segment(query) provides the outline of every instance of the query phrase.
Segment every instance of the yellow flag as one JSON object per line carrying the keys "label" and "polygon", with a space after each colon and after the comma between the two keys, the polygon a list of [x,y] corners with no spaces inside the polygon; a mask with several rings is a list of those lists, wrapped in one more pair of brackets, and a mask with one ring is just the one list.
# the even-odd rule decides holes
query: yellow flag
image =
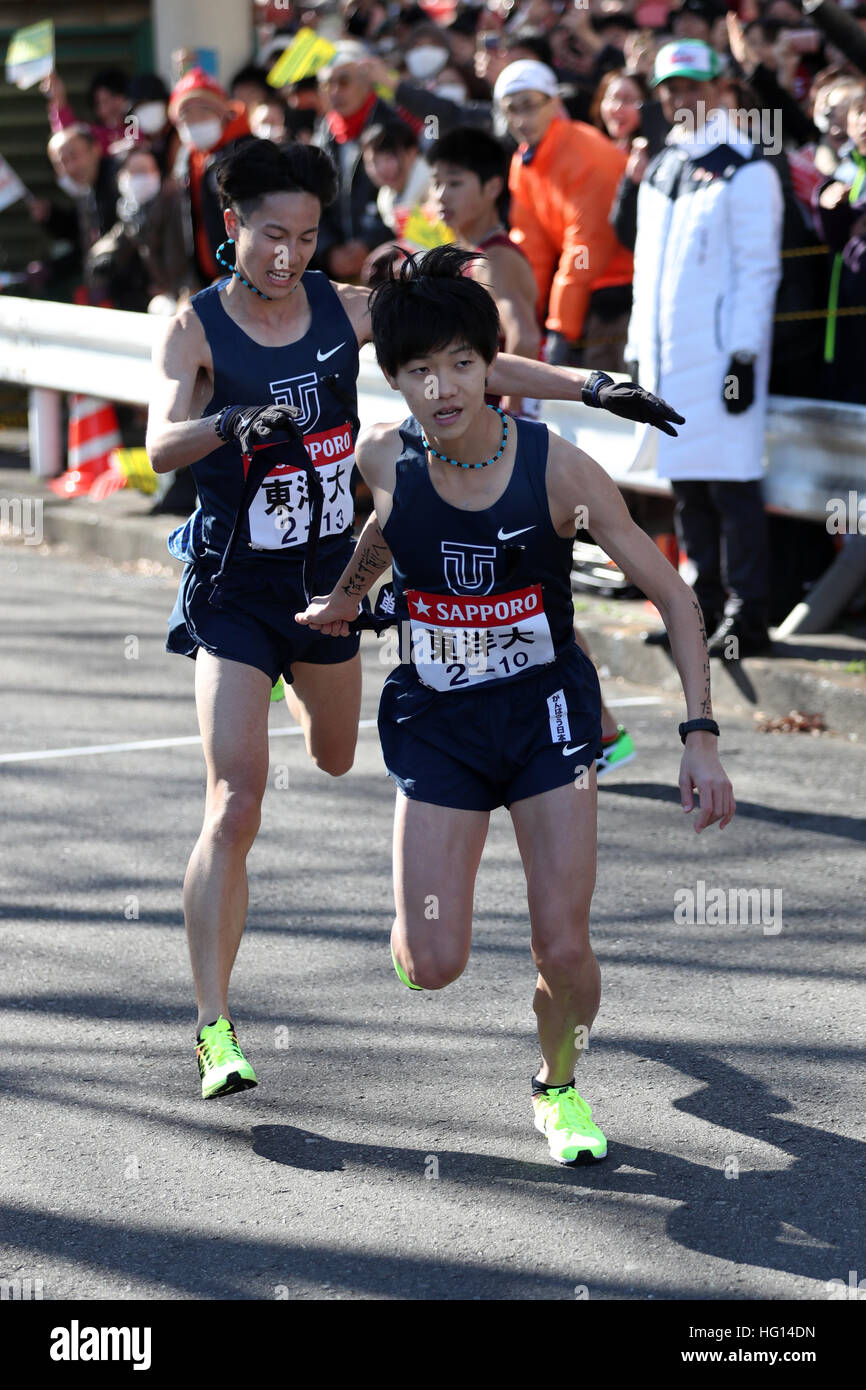
{"label": "yellow flag", "polygon": [[400,233],[401,237],[425,250],[453,242],[456,236],[443,220],[432,221],[426,216],[420,204],[416,204],[412,209]]}
{"label": "yellow flag", "polygon": [[158,486],[157,477],[150,463],[145,448],[118,448],[112,451],[111,460],[127,480],[127,485],[137,489],[148,495],[153,494]]}
{"label": "yellow flag", "polygon": [[268,74],[267,80],[270,85],[276,88],[291,84],[313,75],[331,59],[336,51],[333,44],[316,34],[315,30],[305,27],[300,29],[292,42],[282,53]]}
{"label": "yellow flag", "polygon": [[52,72],[54,67],[54,25],[52,20],[48,19],[16,31],[12,34],[6,56],[6,80],[23,90],[35,85]]}

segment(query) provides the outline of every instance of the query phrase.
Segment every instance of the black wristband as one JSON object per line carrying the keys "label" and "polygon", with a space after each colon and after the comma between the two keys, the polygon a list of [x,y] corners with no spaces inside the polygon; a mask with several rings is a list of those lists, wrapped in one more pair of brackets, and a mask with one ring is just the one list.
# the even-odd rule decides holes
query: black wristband
{"label": "black wristband", "polygon": [[215,432],[224,443],[230,442],[233,437],[225,432],[226,421],[234,411],[240,411],[242,407],[235,405],[230,405],[225,407],[219,412],[214,425]]}
{"label": "black wristband", "polygon": [[610,376],[603,372],[593,370],[590,374],[581,391],[581,398],[583,403],[588,406],[599,407],[598,392],[604,385],[613,384]]}
{"label": "black wristband", "polygon": [[682,743],[685,745],[687,734],[694,731],[704,731],[712,733],[717,737],[721,736],[718,724],[714,720],[706,718],[699,718],[684,722],[679,725],[678,730]]}

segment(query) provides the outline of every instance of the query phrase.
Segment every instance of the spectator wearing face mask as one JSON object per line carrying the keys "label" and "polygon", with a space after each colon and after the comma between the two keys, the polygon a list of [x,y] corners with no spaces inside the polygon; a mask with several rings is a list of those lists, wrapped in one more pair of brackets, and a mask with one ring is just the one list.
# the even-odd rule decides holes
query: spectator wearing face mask
{"label": "spectator wearing face mask", "polygon": [[290,139],[287,127],[288,108],[284,99],[273,91],[265,101],[254,107],[250,114],[250,127],[253,135],[259,139],[267,139],[278,145],[285,143]]}
{"label": "spectator wearing face mask", "polygon": [[263,103],[268,101],[273,92],[267,81],[267,68],[253,64],[247,64],[234,74],[229,85],[229,93],[233,101],[240,102],[245,108],[249,120],[254,110]]}
{"label": "spectator wearing face mask", "polygon": [[[78,279],[83,275],[84,258],[92,246],[114,224],[117,195],[114,162],[102,150],[94,132],[86,125],[73,125],[56,132],[48,142],[48,153],[58,186],[72,201],[72,207],[59,205],[50,200],[31,198],[27,202],[31,217],[42,225],[53,239],[72,243],[74,250],[66,266]],[[75,293],[80,303],[89,302],[89,295],[82,285]]]}
{"label": "spectator wearing face mask", "polygon": [[[105,154],[111,144],[127,137],[128,133],[124,123],[129,107],[129,77],[119,68],[107,68],[96,73],[89,84],[88,101],[96,119],[90,125],[94,139],[101,152]],[[48,117],[52,131],[56,133],[65,129],[83,124],[68,102],[65,84],[56,72],[52,72],[40,85],[40,89],[48,98]]]}
{"label": "spectator wearing face mask", "polygon": [[216,250],[226,238],[216,182],[216,171],[221,158],[231,151],[239,140],[251,137],[246,111],[241,103],[231,101],[219,83],[200,68],[193,68],[184,75],[172,91],[168,115],[175,125],[181,144],[171,173],[181,193],[187,254],[192,258],[203,286],[217,278],[222,272],[216,258]]}
{"label": "spectator wearing face mask", "polygon": [[169,92],[161,77],[155,73],[147,73],[132,77],[130,84],[130,109],[127,121],[127,137],[144,145],[156,157],[162,175],[172,168],[180,143],[176,132],[168,117]]}
{"label": "spectator wearing face mask", "polygon": [[117,170],[117,219],[111,230],[90,249],[87,260],[88,282],[99,287],[115,307],[135,311],[172,312],[181,293],[195,291],[199,286],[195,268],[186,253],[179,193],[169,180],[164,182],[156,157],[140,143],[128,142],[123,148],[113,147]]}

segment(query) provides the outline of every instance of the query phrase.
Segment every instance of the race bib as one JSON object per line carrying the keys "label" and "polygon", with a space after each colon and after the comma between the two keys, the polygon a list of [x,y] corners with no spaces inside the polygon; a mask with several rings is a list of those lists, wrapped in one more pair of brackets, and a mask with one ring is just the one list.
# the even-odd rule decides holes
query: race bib
{"label": "race bib", "polygon": [[[260,550],[285,549],[305,544],[309,536],[310,510],[306,475],[303,470],[288,464],[277,464],[266,477],[254,497],[249,510],[250,539],[252,548]],[[351,523],[353,516],[350,482],[354,459],[351,427],[347,424],[304,437],[306,450],[320,477],[324,491],[324,505],[320,536],[339,535]],[[249,465],[245,459],[245,474]]]}
{"label": "race bib", "polygon": [[526,589],[481,597],[434,594],[413,590],[406,591],[410,620],[411,656],[421,682],[440,692],[462,690],[519,674],[554,661],[555,655],[540,584]]}

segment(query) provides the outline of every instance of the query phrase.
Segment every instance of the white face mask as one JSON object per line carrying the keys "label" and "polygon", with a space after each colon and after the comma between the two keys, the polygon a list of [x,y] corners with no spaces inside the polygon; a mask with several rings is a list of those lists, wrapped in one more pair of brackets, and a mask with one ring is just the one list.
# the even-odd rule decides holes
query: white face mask
{"label": "white face mask", "polygon": [[422,81],[432,77],[444,67],[449,57],[447,50],[431,45],[421,45],[407,52],[406,59],[406,65],[411,76]]}
{"label": "white face mask", "polygon": [[286,133],[283,127],[266,123],[262,123],[252,128],[254,135],[260,139],[273,141],[278,144],[286,141]]}
{"label": "white face mask", "polygon": [[216,146],[222,136],[223,126],[219,118],[215,117],[204,121],[187,124],[180,121],[177,126],[178,132],[184,145],[190,146],[201,152],[208,152]]}
{"label": "white face mask", "polygon": [[467,93],[465,88],[459,83],[445,83],[438,86],[434,89],[435,94],[442,98],[457,103],[464,103],[467,98]]}
{"label": "white face mask", "polygon": [[140,174],[122,173],[117,178],[118,189],[122,197],[133,206],[140,207],[147,203],[159,193],[161,185],[159,174],[138,173]]}
{"label": "white face mask", "polygon": [[136,107],[133,114],[137,118],[140,129],[146,135],[158,134],[166,124],[167,110],[165,103],[157,101],[143,103]]}
{"label": "white face mask", "polygon": [[61,190],[66,193],[69,197],[74,198],[82,197],[90,192],[90,187],[79,183],[66,174],[57,176],[56,181]]}

